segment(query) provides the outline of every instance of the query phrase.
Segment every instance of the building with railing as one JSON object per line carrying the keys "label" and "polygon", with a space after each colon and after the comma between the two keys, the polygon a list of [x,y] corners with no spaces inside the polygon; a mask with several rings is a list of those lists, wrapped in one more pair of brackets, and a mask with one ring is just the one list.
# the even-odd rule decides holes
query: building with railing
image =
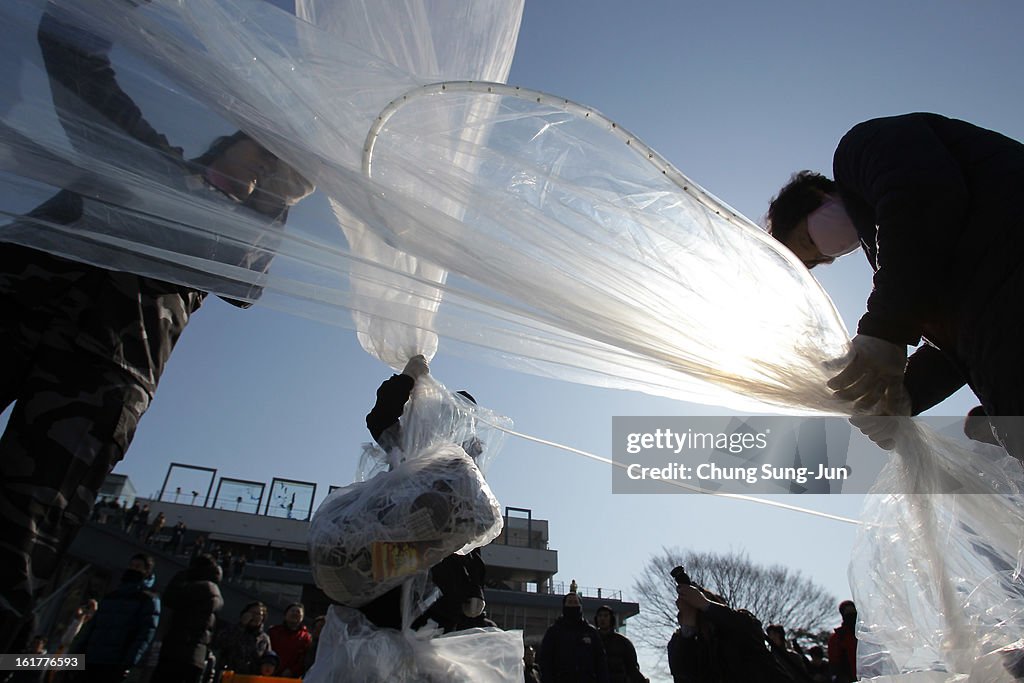
{"label": "building with railing", "polygon": [[[289,602],[304,602],[309,618],[325,612],[331,602],[313,582],[306,542],[317,485],[275,477],[271,484],[218,476],[215,469],[173,463],[159,492],[149,498],[137,496],[129,480],[121,475],[111,475],[99,497],[93,521],[76,537],[54,595],[44,610],[43,626],[57,627],[83,598],[101,596],[112,588],[131,555],[144,549],[157,560],[158,588],[162,588],[175,572],[185,567],[191,550],[199,548],[220,558],[224,568],[222,620],[233,621],[247,602],[258,599],[270,606],[269,624],[278,622]],[[535,518],[530,509],[505,507],[503,532],[480,551],[487,566],[486,602],[488,615],[502,628],[523,630],[526,641],[538,644],[548,626],[561,615],[561,601],[566,589],[564,582],[554,580],[558,567],[558,552],[549,547],[549,521]],[[637,603],[623,601],[620,590],[580,587],[585,614],[592,615],[598,606],[606,603],[618,612],[620,624],[639,612]],[[135,502],[147,506],[149,523],[162,512],[165,524],[157,531],[138,522],[126,529],[126,509]]]}

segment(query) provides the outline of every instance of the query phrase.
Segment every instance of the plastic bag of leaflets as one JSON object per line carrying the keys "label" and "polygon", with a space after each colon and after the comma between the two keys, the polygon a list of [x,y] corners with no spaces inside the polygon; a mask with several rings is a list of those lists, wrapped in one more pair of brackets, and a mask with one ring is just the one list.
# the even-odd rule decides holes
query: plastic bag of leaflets
{"label": "plastic bag of leaflets", "polygon": [[[316,683],[332,681],[522,681],[522,633],[490,629],[475,629],[444,635],[428,626],[413,632],[408,625],[438,596],[428,577],[428,569],[453,552],[466,553],[495,539],[504,527],[500,507],[480,471],[499,449],[511,421],[448,391],[427,374],[417,381],[402,417],[393,448],[389,452],[365,444],[355,483],[333,492],[319,507],[311,523],[309,545],[314,578],[318,586],[338,604],[330,608],[315,663],[304,679]],[[402,631],[375,627],[356,608],[402,585]]]}

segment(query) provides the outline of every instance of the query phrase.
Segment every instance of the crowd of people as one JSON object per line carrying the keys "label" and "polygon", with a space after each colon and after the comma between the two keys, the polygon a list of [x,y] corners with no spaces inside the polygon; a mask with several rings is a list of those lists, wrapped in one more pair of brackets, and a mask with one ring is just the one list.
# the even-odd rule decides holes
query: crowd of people
{"label": "crowd of people", "polygon": [[[161,592],[157,592],[153,557],[141,552],[132,557],[116,588],[98,601],[92,598],[77,609],[68,624],[58,629],[59,640],[40,635],[33,637],[29,651],[44,655],[49,642],[57,643],[52,653],[66,655],[83,654],[87,669],[60,673],[60,680],[69,683],[115,683],[126,679],[135,671],[137,679],[158,683],[212,683],[224,672],[300,679],[313,662],[324,616],[315,617],[307,628],[305,609],[301,603],[288,604],[281,623],[265,628],[268,606],[257,600],[246,605],[233,623],[219,615],[225,603],[220,591],[223,570],[211,554],[194,555],[187,569],[178,572]],[[35,671],[32,678],[13,678],[9,681],[43,680],[43,671]]]}

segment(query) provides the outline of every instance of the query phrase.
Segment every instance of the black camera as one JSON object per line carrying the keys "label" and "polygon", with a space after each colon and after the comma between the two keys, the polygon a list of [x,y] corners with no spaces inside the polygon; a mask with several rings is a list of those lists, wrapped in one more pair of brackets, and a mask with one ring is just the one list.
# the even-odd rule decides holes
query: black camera
{"label": "black camera", "polygon": [[682,566],[676,566],[671,570],[670,575],[674,578],[678,585],[685,586],[691,585],[691,580],[685,570]]}

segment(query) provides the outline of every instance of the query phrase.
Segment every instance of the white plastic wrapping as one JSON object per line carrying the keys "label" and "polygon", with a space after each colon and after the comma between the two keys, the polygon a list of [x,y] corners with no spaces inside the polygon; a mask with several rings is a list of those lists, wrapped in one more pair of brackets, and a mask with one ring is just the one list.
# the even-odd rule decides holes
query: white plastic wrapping
{"label": "white plastic wrapping", "polygon": [[499,505],[472,459],[456,444],[441,444],[427,450],[366,482],[358,482],[334,491],[318,508],[311,523],[309,538],[311,564],[315,583],[334,601],[358,608],[434,565],[453,552],[486,544],[502,532],[502,518]]}
{"label": "white plastic wrapping", "polygon": [[365,443],[354,481],[365,481],[386,470],[437,445],[456,444],[469,454],[481,472],[486,474],[490,461],[501,452],[508,432],[513,426],[512,420],[472,401],[457,392],[453,393],[428,374],[417,379],[401,419],[401,428],[387,432],[383,438],[385,442],[395,441],[387,452],[377,444]]}
{"label": "white plastic wrapping", "polygon": [[969,681],[1013,681],[1010,670],[1024,666],[1024,651],[1017,642],[1024,630],[1024,583],[1021,563],[1024,540],[1024,484],[1020,463],[998,448],[978,443],[968,445],[944,437],[910,420],[896,444],[901,456],[890,461],[869,495],[851,566],[851,582],[861,615],[859,658],[861,675],[937,670],[970,675]]}
{"label": "white plastic wrapping", "polygon": [[[496,363],[572,380],[750,408],[837,410],[822,387],[823,361],[846,353],[846,334],[830,302],[804,268],[760,231],[596,112],[556,98],[488,84],[428,86],[433,79],[502,76],[514,45],[519,5],[496,3],[407,3],[411,16],[401,25],[403,40],[432,39],[401,52],[416,56],[425,45],[448,46],[442,35],[470,46],[435,62],[441,73],[412,72],[370,52],[377,40],[354,45],[257,0],[162,0],[126,6],[123,0],[56,0],[62,19],[116,44],[110,55],[118,80],[156,130],[190,159],[202,153],[216,136],[243,129],[319,189],[292,209],[284,226],[274,226],[188,189],[166,172],[169,150],[157,151],[63,97],[59,122],[34,36],[42,6],[35,0],[13,0],[0,6],[0,17],[15,35],[0,47],[0,72],[13,95],[0,123],[0,210],[14,217],[47,199],[56,187],[73,188],[101,210],[70,226],[39,220],[0,227],[0,238],[102,265],[168,279],[357,328],[366,348],[396,368],[413,351],[431,355],[438,336]],[[342,2],[339,12],[370,13],[355,24],[392,21],[393,6]],[[482,53],[471,38],[479,31],[499,41]],[[261,256],[258,270],[237,257],[254,249]],[[759,329],[758,344],[750,344],[749,329]],[[458,65],[472,53],[480,63]]]}
{"label": "white plastic wrapping", "polygon": [[302,679],[308,683],[335,683],[343,681],[357,681],[369,683],[519,683],[524,679],[522,631],[504,631],[492,628],[472,629],[434,637],[427,633],[375,628],[359,611],[336,605],[329,609],[325,626],[321,634],[315,663]]}

